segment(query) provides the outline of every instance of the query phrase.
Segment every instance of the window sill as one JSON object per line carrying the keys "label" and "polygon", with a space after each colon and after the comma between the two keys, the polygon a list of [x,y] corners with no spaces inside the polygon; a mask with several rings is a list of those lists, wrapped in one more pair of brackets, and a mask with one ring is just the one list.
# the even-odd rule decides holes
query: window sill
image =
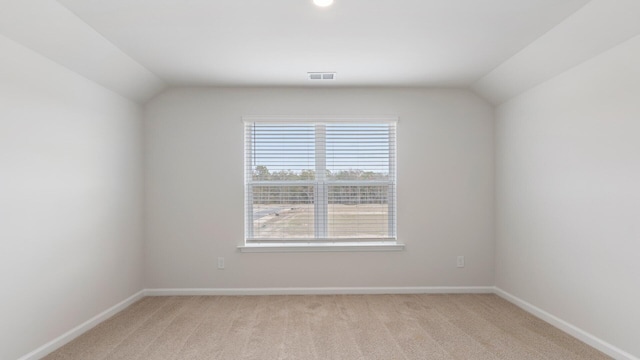
{"label": "window sill", "polygon": [[364,243],[347,242],[343,243],[256,243],[237,246],[241,253],[267,253],[276,252],[280,253],[287,252],[375,252],[398,251],[403,251],[406,245],[394,242],[376,243]]}

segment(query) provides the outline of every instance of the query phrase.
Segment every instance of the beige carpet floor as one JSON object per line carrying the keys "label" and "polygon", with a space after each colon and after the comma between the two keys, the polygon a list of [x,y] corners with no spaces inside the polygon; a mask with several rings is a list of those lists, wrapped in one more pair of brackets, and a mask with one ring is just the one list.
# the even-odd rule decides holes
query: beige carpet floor
{"label": "beige carpet floor", "polygon": [[605,355],[494,295],[355,295],[301,296],[222,296],[146,297],[49,355],[45,359],[111,360],[116,359],[315,359],[322,360],[345,359],[519,359],[609,359]]}

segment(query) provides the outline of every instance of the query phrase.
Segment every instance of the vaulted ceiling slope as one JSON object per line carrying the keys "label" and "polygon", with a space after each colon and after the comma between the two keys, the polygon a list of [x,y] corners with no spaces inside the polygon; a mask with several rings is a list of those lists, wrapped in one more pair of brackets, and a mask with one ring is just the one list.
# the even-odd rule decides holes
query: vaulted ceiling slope
{"label": "vaulted ceiling slope", "polygon": [[98,84],[138,103],[143,103],[166,87],[165,82],[145,67],[133,59],[65,7],[53,0],[0,0],[0,34],[21,44],[39,53]]}
{"label": "vaulted ceiling slope", "polygon": [[593,0],[572,15],[497,67],[472,85],[473,89],[494,104],[499,104],[535,86],[560,74],[569,69],[630,39],[640,35],[640,0]]}
{"label": "vaulted ceiling slope", "polygon": [[[80,74],[133,100],[143,103],[168,85],[183,86],[398,86],[469,87],[493,103],[498,104],[640,33],[640,0],[337,0],[329,8],[318,8],[309,0],[252,0],[232,1],[208,0],[0,0],[0,32]],[[318,83],[307,80],[307,72],[337,72],[336,80]]]}

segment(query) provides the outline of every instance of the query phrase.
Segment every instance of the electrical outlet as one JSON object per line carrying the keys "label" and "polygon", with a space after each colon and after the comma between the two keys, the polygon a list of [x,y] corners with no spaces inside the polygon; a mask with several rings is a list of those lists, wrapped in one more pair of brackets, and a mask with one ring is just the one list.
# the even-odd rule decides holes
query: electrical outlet
{"label": "electrical outlet", "polygon": [[218,257],[218,266],[217,264],[218,269],[224,269],[225,267],[225,261],[224,257]]}
{"label": "electrical outlet", "polygon": [[457,259],[457,267],[459,268],[463,268],[465,265],[465,260],[464,256],[458,256]]}

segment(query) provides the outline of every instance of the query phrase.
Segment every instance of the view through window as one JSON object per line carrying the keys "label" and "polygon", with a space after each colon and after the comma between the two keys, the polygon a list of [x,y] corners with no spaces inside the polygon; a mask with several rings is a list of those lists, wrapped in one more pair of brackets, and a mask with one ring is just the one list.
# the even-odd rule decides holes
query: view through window
{"label": "view through window", "polygon": [[383,121],[325,121],[321,122],[261,121],[245,121],[245,230],[247,242],[280,242],[303,241],[313,242],[360,241],[395,241],[396,233],[395,199],[396,189],[396,121],[392,119]]}

